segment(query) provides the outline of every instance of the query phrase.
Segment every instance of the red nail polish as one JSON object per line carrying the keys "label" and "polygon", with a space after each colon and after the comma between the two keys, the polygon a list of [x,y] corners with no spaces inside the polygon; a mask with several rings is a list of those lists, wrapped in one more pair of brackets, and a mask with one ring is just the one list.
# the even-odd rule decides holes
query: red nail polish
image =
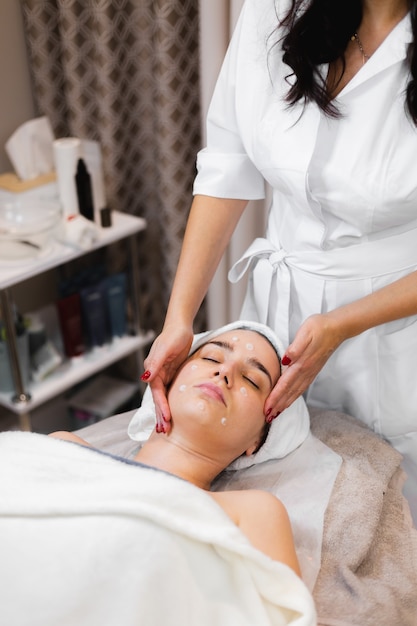
{"label": "red nail polish", "polygon": [[275,415],[270,415],[266,420],[268,424],[271,424],[280,414],[279,410]]}
{"label": "red nail polish", "polygon": [[269,417],[270,413],[271,415],[272,409],[273,408],[269,408],[266,413],[266,417]]}
{"label": "red nail polish", "polygon": [[148,370],[147,370],[142,374],[141,379],[142,381],[146,381],[150,378],[151,374],[152,373]]}
{"label": "red nail polish", "polygon": [[291,359],[287,356],[285,354],[282,358],[282,365],[286,366],[290,364],[291,363]]}

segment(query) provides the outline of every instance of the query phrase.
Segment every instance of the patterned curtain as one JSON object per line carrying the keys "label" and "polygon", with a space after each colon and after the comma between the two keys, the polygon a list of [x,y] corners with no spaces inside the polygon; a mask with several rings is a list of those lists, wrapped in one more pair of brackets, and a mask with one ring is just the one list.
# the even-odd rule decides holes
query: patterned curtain
{"label": "patterned curtain", "polygon": [[[159,331],[162,325],[177,263],[190,203],[196,155],[201,143],[199,84],[199,11],[197,0],[21,0],[33,81],[33,87],[39,115],[48,115],[56,137],[74,136],[99,141],[102,150],[107,202],[111,208],[144,217],[149,227],[140,237],[139,253],[143,318],[143,326]],[[196,332],[205,326],[205,309],[203,305],[196,323]],[[116,254],[121,256],[125,253],[122,247]]]}

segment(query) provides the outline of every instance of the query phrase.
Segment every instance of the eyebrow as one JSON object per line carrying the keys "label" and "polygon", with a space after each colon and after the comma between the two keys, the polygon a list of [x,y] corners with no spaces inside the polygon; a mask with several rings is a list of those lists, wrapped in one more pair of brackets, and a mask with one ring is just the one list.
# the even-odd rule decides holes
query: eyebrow
{"label": "eyebrow", "polygon": [[[267,369],[257,358],[251,357],[246,360],[247,363],[258,369],[265,374],[268,378],[270,382],[271,387],[273,387],[272,377]],[[234,351],[234,347],[231,343],[224,341],[219,341],[213,340],[208,342],[204,345],[208,345],[212,344],[220,347],[232,352]]]}

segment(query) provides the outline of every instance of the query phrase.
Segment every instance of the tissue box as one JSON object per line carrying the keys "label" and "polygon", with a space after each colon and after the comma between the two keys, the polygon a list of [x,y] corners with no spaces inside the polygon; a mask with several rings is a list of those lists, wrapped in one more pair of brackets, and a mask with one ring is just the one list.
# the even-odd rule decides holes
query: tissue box
{"label": "tissue box", "polygon": [[40,199],[57,200],[58,196],[58,190],[55,171],[48,173],[29,180],[20,180],[16,174],[9,172],[0,175],[0,201],[10,201],[15,202],[21,200],[25,201],[34,199],[38,200]]}

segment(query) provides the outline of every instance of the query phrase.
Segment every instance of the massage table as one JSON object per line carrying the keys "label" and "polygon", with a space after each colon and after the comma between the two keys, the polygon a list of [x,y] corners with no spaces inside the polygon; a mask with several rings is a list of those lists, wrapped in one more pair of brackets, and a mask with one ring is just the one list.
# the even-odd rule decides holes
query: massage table
{"label": "massage table", "polygon": [[[290,515],[304,583],[285,565],[274,562],[253,548],[216,503],[193,485],[160,471],[130,463],[138,444],[126,434],[134,411],[116,415],[76,432],[104,453],[35,433],[11,432],[0,433],[0,586],[1,592],[0,621],[10,626],[135,626],[145,624],[149,626],[263,626],[287,624],[301,626],[417,626],[417,535],[401,490],[404,479],[400,454],[356,419],[338,412],[309,409],[310,431],[306,441],[285,458],[269,460],[239,471],[227,470],[216,480],[215,489],[265,488],[280,496]],[[136,471],[145,472],[146,479],[138,483]],[[217,576],[218,559],[223,563]]]}
{"label": "massage table", "polygon": [[[341,461],[338,468],[324,516],[324,528],[312,531],[319,535],[319,568],[304,568],[306,582],[315,600],[319,626],[417,626],[417,531],[413,526],[407,502],[402,494],[402,487],[405,477],[401,464],[401,454],[357,419],[336,411],[321,410],[309,407],[312,436],[337,454]],[[135,411],[129,411],[82,429],[78,433],[99,448],[126,457],[133,455],[138,445],[127,436],[127,427]],[[314,518],[314,502],[320,477],[309,469],[297,475],[291,486],[293,497],[301,483],[311,505],[311,514],[303,512],[303,521],[296,520],[295,540],[303,554],[303,535],[309,535]],[[245,479],[225,477],[218,483],[217,488],[232,488],[247,487],[268,488],[268,475],[279,472],[280,461],[263,463],[266,467],[251,475],[247,469],[240,472],[249,476]],[[285,501],[286,489],[284,484],[282,494],[291,518],[293,501]],[[320,468],[321,454],[318,448],[316,466]],[[308,555],[301,563],[308,563]]]}

